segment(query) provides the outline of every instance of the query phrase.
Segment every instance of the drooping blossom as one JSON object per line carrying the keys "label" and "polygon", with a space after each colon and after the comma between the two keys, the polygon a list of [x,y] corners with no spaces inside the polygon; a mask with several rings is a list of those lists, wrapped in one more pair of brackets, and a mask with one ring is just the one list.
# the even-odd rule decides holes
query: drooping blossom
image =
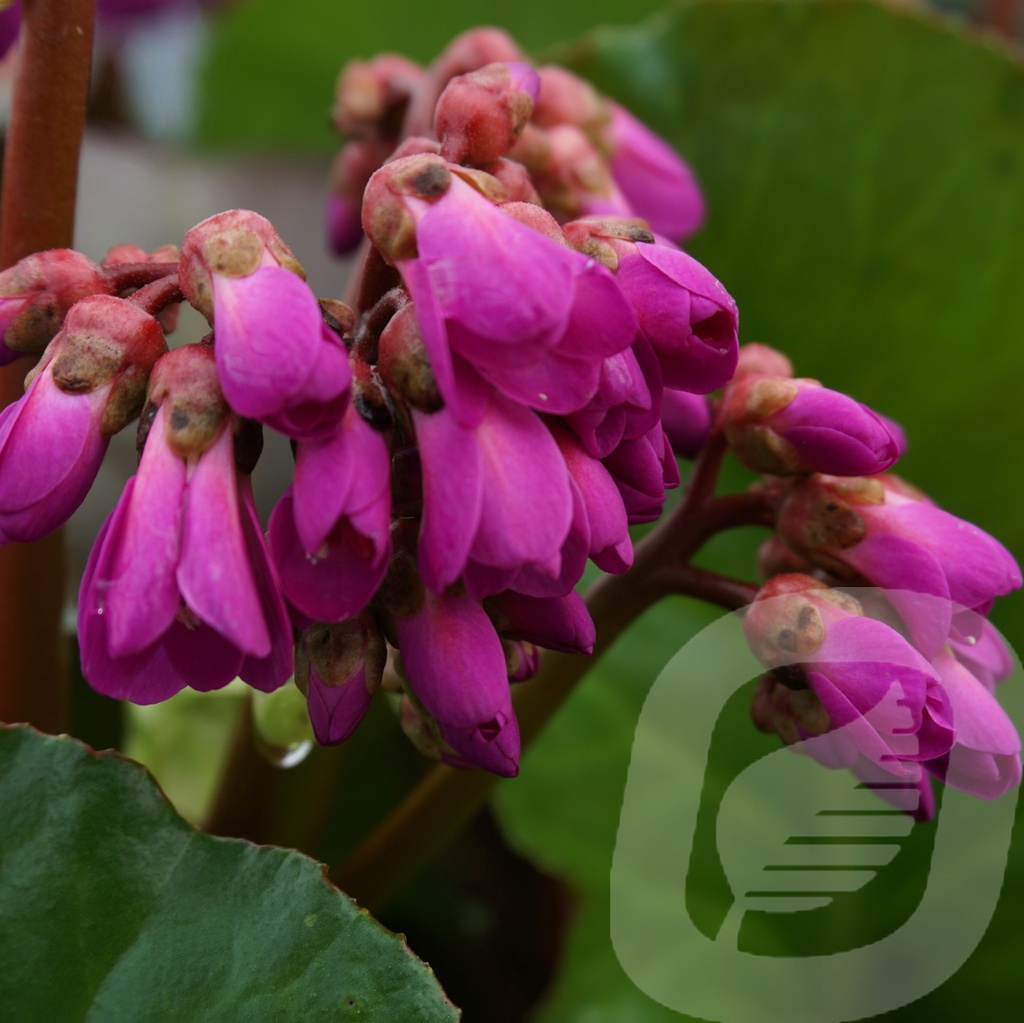
{"label": "drooping blossom", "polygon": [[71,308],[61,330],[29,377],[25,395],[0,412],[0,543],[36,541],[62,525],[80,505],[95,480],[111,437],[141,413],[150,371],[167,347],[157,319],[123,299],[98,294],[81,300]]}
{"label": "drooping blossom", "polygon": [[180,268],[181,288],[187,299],[213,323],[217,367],[226,400],[237,414],[264,422],[295,440],[314,440],[331,435],[349,400],[351,377],[346,352],[340,337],[325,324],[318,302],[304,279],[304,271],[268,220],[251,211],[233,210],[211,217],[191,229],[183,240]]}
{"label": "drooping blossom", "polygon": [[303,631],[296,648],[295,684],[307,698],[309,715],[315,738],[320,745],[333,745],[344,741],[353,733],[365,714],[380,683],[386,659],[385,641],[371,615],[365,614],[338,624],[315,623]]}
{"label": "drooping blossom", "polygon": [[902,453],[903,439],[890,423],[867,407],[841,393],[821,386],[817,381],[745,374],[727,387],[720,417],[733,454],[746,466],[755,471],[777,475],[821,473],[843,476],[862,476],[878,474],[892,466]]}
{"label": "drooping blossom", "polygon": [[705,217],[705,203],[697,181],[691,169],[673,148],[620,105],[611,102],[612,116],[608,133],[611,141],[611,169],[616,182],[637,215],[646,220],[655,232],[681,243],[700,227]]}
{"label": "drooping blossom", "polygon": [[665,387],[706,395],[722,386],[732,378],[738,362],[738,315],[736,304],[720,282],[698,261],[669,243],[656,241],[653,234],[635,221],[607,217],[582,219],[566,226],[567,237],[581,250],[595,244],[609,253],[608,260],[614,260],[616,280],[634,311],[641,330],[649,341],[660,364]]}
{"label": "drooping blossom", "polygon": [[950,752],[926,763],[927,768],[947,785],[986,799],[997,798],[1021,782],[1021,740],[1014,725],[987,684],[984,674],[976,674],[947,647],[936,655],[933,662],[950,703],[955,727],[955,741]]}
{"label": "drooping blossom", "polygon": [[[901,635],[883,622],[867,616],[856,599],[806,575],[779,575],[770,580],[757,595],[744,620],[744,631],[754,653],[765,666],[775,669],[772,684],[795,689],[787,704],[772,700],[776,712],[788,706],[793,730],[783,737],[792,742],[812,736],[818,740],[807,745],[805,750],[828,767],[855,767],[861,757],[897,777],[908,777],[906,764],[925,764],[950,752],[958,728],[954,707],[937,670]],[[917,778],[917,768],[908,775]]]}
{"label": "drooping blossom", "polygon": [[847,479],[816,474],[792,485],[778,512],[778,530],[784,541],[798,553],[845,580],[860,579],[893,592],[891,599],[904,619],[918,648],[930,658],[945,646],[952,626],[955,606],[986,614],[995,598],[1021,586],[1020,568],[1005,547],[983,530],[948,513],[892,475]]}
{"label": "drooping blossom", "polygon": [[424,342],[438,388],[452,414],[467,427],[478,423],[486,405],[485,381],[513,401],[542,412],[564,414],[582,409],[597,391],[603,359],[628,347],[636,334],[635,317],[608,269],[559,243],[557,224],[538,207],[531,207],[522,214],[556,237],[519,220],[507,209],[498,207],[451,171],[441,159],[427,154],[390,162],[371,179],[364,205],[364,231],[400,269],[415,304]]}
{"label": "drooping blossom", "polygon": [[512,705],[504,650],[492,623],[478,601],[451,593],[435,594],[426,590],[421,607],[412,616],[396,618],[395,627],[408,682],[418,700],[436,722],[443,740],[455,751],[464,766],[474,764],[506,777],[514,777],[519,770],[520,736]]}
{"label": "drooping blossom", "polygon": [[129,482],[91,552],[80,589],[78,619],[83,671],[92,686],[106,695],[145,704],[164,700],[188,685],[203,691],[222,687],[238,675],[259,690],[270,691],[282,685],[292,673],[292,631],[256,515],[249,479],[236,465],[236,446],[245,440],[220,391],[211,350],[193,344],[166,354],[154,368],[142,421],[145,440],[138,472]]}
{"label": "drooping blossom", "polygon": [[285,595],[294,606],[313,619],[332,622],[353,616],[364,608],[385,578],[391,553],[390,533],[391,501],[389,452],[383,437],[362,419],[353,401],[332,435],[322,440],[297,443],[294,481],[272,512],[269,528],[270,546]]}
{"label": "drooping blossom", "polygon": [[561,569],[561,547],[568,534],[573,518],[573,497],[566,463],[548,428],[535,413],[492,390],[482,417],[474,428],[462,426],[446,407],[434,414],[413,412],[423,478],[423,511],[418,553],[420,571],[427,586],[437,594],[456,581],[471,562],[478,568],[478,584],[489,570],[497,576],[486,588],[492,593],[508,588],[508,579],[527,565],[554,579]]}

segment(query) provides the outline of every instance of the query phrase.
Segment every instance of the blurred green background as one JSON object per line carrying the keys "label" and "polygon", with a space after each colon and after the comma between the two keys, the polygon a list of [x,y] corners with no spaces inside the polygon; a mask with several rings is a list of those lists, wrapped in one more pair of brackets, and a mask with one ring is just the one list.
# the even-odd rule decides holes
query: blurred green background
{"label": "blurred green background", "polygon": [[[269,154],[323,155],[324,175],[336,143],[327,126],[334,79],[344,61],[391,49],[427,62],[456,33],[476,23],[503,25],[535,56],[553,56],[585,75],[673,141],[694,167],[707,193],[710,218],[689,249],[721,279],[740,304],[742,341],[765,341],[789,353],[799,373],[848,392],[904,424],[911,444],[900,470],[947,509],[986,528],[1024,558],[1024,464],[1024,64],[1010,46],[922,8],[854,0],[699,0],[662,9],[654,1],[553,4],[530,0],[511,5],[461,0],[440,6],[400,1],[357,8],[324,0],[250,0],[213,18],[205,44],[190,143],[212,155],[244,152],[254,169]],[[405,931],[470,1021],[515,1018],[495,1008],[537,1000],[529,1018],[555,1023],[643,1023],[684,1018],[650,1001],[630,983],[614,958],[608,932],[608,874],[632,734],[645,694],[665,661],[714,613],[678,599],[654,610],[617,645],[525,758],[520,778],[502,786],[496,807],[501,837],[485,823],[380,917]],[[1024,946],[1017,908],[1024,900],[1024,853],[1018,841],[993,925],[967,965],[931,995],[886,1017],[896,1021],[1016,1020]],[[920,898],[932,829],[921,827],[882,876],[811,921],[760,921],[750,939],[780,955],[820,941],[820,951],[856,946],[898,926]],[[385,712],[374,715],[343,754],[343,773],[366,781],[340,794],[313,853],[334,861],[418,772]],[[720,789],[755,756],[775,747],[750,727],[741,700],[731,702],[717,736],[707,786]],[[478,968],[465,949],[501,926],[519,943],[551,941],[534,959],[505,951],[506,977]],[[706,562],[749,578],[758,536],[745,532],[716,541]],[[706,832],[695,900],[711,917],[729,898]],[[1001,603],[993,618],[1018,650],[1024,650],[1024,600],[1017,594]],[[328,759],[317,755],[289,774],[292,793],[309,784]],[[503,911],[488,900],[503,888],[529,897]],[[537,877],[503,851],[505,841],[555,882]],[[534,927],[512,928],[516,913],[537,913]],[[754,998],[750,1021],[777,1018]]]}

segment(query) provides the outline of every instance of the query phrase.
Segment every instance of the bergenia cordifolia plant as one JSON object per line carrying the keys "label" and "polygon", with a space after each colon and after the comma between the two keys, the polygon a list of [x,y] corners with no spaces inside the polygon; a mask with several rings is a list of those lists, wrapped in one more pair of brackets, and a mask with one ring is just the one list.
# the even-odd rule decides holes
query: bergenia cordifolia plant
{"label": "bergenia cordifolia plant", "polygon": [[[731,609],[746,607],[749,644],[766,669],[752,705],[755,724],[789,742],[836,733],[835,746],[814,754],[831,765],[884,772],[884,793],[903,785],[917,795],[905,808],[925,819],[933,806],[929,777],[991,799],[1021,780],[1020,739],[993,694],[1011,662],[987,616],[995,599],[1021,585],[1020,569],[1004,547],[890,473],[906,444],[896,423],[817,381],[795,377],[786,356],[762,344],[739,345],[737,307],[724,285],[680,246],[705,218],[704,201],[685,162],[627,111],[560,67],[535,67],[503,32],[481,29],[462,36],[428,69],[392,55],[349,65],[340,76],[333,120],[344,135],[327,205],[327,235],[337,252],[357,252],[357,269],[345,299],[315,297],[295,255],[270,222],[251,210],[223,211],[191,228],[175,255],[118,247],[100,265],[65,249],[30,257],[0,276],[1,357],[39,356],[24,397],[0,416],[0,538],[30,541],[60,526],[86,495],[111,434],[139,415],[139,467],[92,548],[77,608],[83,673],[100,693],[147,704],[185,689],[215,690],[237,677],[263,692],[294,683],[306,698],[313,732],[322,745],[345,741],[383,685],[409,738],[426,754],[454,766],[516,776],[522,747],[514,690],[540,668],[539,647],[586,656],[661,595],[683,592]],[[263,529],[249,487],[266,426],[291,438],[295,475]],[[691,558],[714,533],[753,524],[770,531],[748,580],[692,567]],[[577,589],[589,559],[605,573],[634,575],[633,604],[592,617]],[[164,339],[183,300],[208,319],[210,335],[168,351]],[[716,496],[718,471],[727,452],[762,477],[745,492]],[[635,554],[629,526],[658,520],[680,478],[679,459],[692,460],[685,495]],[[881,587],[878,601],[857,600],[848,587]],[[899,721],[887,694],[900,684]]]}

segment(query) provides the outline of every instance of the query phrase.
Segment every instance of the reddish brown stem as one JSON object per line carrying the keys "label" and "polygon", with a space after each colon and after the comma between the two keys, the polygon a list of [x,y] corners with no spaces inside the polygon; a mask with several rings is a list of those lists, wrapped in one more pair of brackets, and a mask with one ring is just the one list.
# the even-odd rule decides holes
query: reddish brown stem
{"label": "reddish brown stem", "polygon": [[[679,593],[702,598],[731,609],[747,605],[757,592],[755,585],[692,567],[686,563],[713,534],[740,525],[772,525],[774,515],[773,498],[766,489],[716,498],[714,494],[727,446],[722,430],[715,428],[706,441],[694,465],[685,495],[670,515],[637,545],[633,567],[622,576],[603,576],[590,588],[586,600],[596,628],[597,642],[591,658],[547,651],[537,677],[516,687],[515,708],[524,747],[534,739],[600,657],[635,619],[664,596]],[[382,904],[453,838],[485,803],[500,779],[483,771],[460,771],[443,765],[434,769],[331,875],[336,884],[371,909]]]}
{"label": "reddish brown stem", "polygon": [[163,277],[141,287],[129,297],[128,301],[154,316],[170,305],[183,301],[183,296],[181,291],[177,271]]}
{"label": "reddish brown stem", "polygon": [[137,263],[114,264],[104,268],[104,273],[115,292],[141,288],[149,284],[174,275],[176,281],[179,266],[177,262]]}
{"label": "reddish brown stem", "polygon": [[[38,251],[72,245],[79,154],[88,93],[95,0],[24,0],[21,48],[6,142],[0,212],[0,269]],[[64,594],[62,537],[57,533],[38,543],[0,547],[0,662],[3,682],[0,688],[0,721],[28,721],[47,733],[65,730],[67,718],[67,681],[61,654],[60,620]],[[21,396],[26,366],[20,361],[0,371],[0,405],[5,406]]]}

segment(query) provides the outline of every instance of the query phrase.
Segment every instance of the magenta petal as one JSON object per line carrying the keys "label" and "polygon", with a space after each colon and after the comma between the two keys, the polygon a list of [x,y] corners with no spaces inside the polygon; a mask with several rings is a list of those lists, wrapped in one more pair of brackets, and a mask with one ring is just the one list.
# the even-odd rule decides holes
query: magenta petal
{"label": "magenta petal", "polygon": [[227,638],[204,622],[186,625],[177,619],[164,636],[160,644],[169,663],[191,688],[204,692],[220,689],[237,677],[243,661],[242,651]]}
{"label": "magenta petal", "polygon": [[[567,321],[573,298],[573,268],[580,256],[507,215],[455,175],[446,194],[428,207],[417,224],[418,258],[426,268],[432,288],[442,305],[447,319],[459,322],[469,331],[495,345],[551,344],[560,336]],[[472,351],[461,352],[473,362]]]}
{"label": "magenta petal", "polygon": [[100,432],[99,420],[108,390],[88,395],[69,395],[56,387],[48,370],[43,370],[21,399],[5,410],[0,425],[0,527],[9,540],[28,542],[47,535],[64,523],[79,506],[93,484],[109,442]]}
{"label": "magenta petal", "polygon": [[564,596],[553,598],[535,598],[512,591],[506,591],[492,598],[490,602],[503,620],[502,631],[511,638],[520,639],[551,649],[574,653],[590,654],[596,641],[596,631],[585,602],[577,592],[573,591]]}
{"label": "magenta petal", "polygon": [[153,424],[137,474],[128,484],[119,504],[125,506],[127,513],[112,526],[109,540],[116,552],[110,577],[96,580],[96,586],[106,586],[106,613],[110,615],[109,634],[111,655],[118,657],[137,652],[151,645],[171,626],[181,602],[176,573],[179,555],[180,528],[186,472],[185,463],[169,449],[164,438],[165,409],[161,408]]}
{"label": "magenta petal", "polygon": [[1021,781],[1020,749],[1021,743],[1016,729],[992,693],[947,651],[943,651],[934,662],[940,671],[942,683],[951,703],[957,741],[943,765],[930,765],[945,782],[957,788],[985,798],[996,798]]}
{"label": "magenta petal", "polygon": [[429,714],[457,726],[471,727],[490,720],[498,713],[511,707],[502,645],[487,615],[477,601],[447,593],[436,595],[427,591],[422,609],[411,617],[396,619],[396,630],[403,661],[411,686]]}
{"label": "magenta petal", "polygon": [[584,408],[598,390],[602,365],[595,361],[567,356],[559,351],[549,351],[527,366],[497,370],[481,365],[480,372],[492,385],[508,398],[535,410],[554,415],[566,415]]}
{"label": "magenta petal", "polygon": [[323,746],[341,743],[351,736],[369,708],[373,695],[366,686],[365,666],[339,686],[327,686],[312,668],[309,674],[308,712],[316,741]]}
{"label": "magenta petal", "polygon": [[341,517],[390,499],[390,460],[385,439],[361,418],[354,405],[350,405],[333,433],[324,440],[297,444],[294,490],[295,496],[295,522],[305,550],[312,555],[321,547]]}
{"label": "magenta petal", "polygon": [[483,502],[482,455],[476,431],[462,427],[446,409],[431,415],[412,410],[416,435],[420,451],[423,481],[423,517],[418,549],[418,562],[425,584],[434,591],[440,592],[458,578],[466,564],[480,520]]}
{"label": "magenta petal", "polygon": [[622,259],[617,275],[620,285],[633,305],[641,327],[657,354],[663,371],[665,386],[694,393],[708,393],[724,385],[733,376],[738,358],[738,316],[734,300],[709,271],[686,253],[667,245],[638,243],[635,256]]}
{"label": "magenta petal", "polygon": [[690,394],[684,391],[666,389],[663,396],[662,424],[674,451],[683,458],[694,459],[711,430],[712,420],[711,408],[705,395]]}
{"label": "magenta petal", "polygon": [[944,646],[951,626],[953,607],[950,601],[950,590],[942,564],[929,550],[894,534],[870,531],[864,540],[844,551],[845,560],[874,584],[886,590],[888,598],[902,616],[916,645],[928,656],[932,656]]}
{"label": "magenta petal", "polygon": [[276,265],[265,265],[243,278],[214,277],[215,353],[224,394],[231,407],[240,414],[261,419],[310,400],[328,402],[347,392],[352,378],[343,351],[325,336],[319,305],[306,283],[290,271]]}
{"label": "magenta petal", "polygon": [[602,360],[620,353],[630,346],[639,329],[633,310],[614,277],[608,269],[591,258],[578,267],[574,276],[574,301],[567,327],[559,345],[560,350],[567,355],[592,360]]}
{"label": "magenta petal", "polygon": [[[106,612],[106,580],[111,577],[118,546],[110,539],[122,531],[129,504],[124,498],[102,527],[92,548],[81,583],[78,605],[78,629],[83,675],[95,690],[115,699],[127,699],[140,704],[161,702],[179,692],[186,684],[167,659],[161,645],[157,643],[137,653],[116,660],[111,657],[108,630],[110,617]],[[135,480],[129,480],[126,490],[127,495]]]}
{"label": "magenta petal", "polygon": [[242,528],[232,434],[226,429],[214,444],[198,461],[187,483],[177,578],[183,600],[196,615],[246,654],[264,657],[270,653],[270,641]]}
{"label": "magenta petal", "polygon": [[438,719],[437,723],[442,739],[467,761],[501,777],[514,777],[518,776],[521,742],[517,720],[511,710],[501,712],[492,719],[480,725],[469,728]]}
{"label": "magenta petal", "polygon": [[568,533],[572,519],[572,497],[565,463],[553,438],[541,420],[532,412],[496,395],[476,432],[481,457],[482,497],[480,520],[470,553],[473,558],[485,564],[502,567],[531,562],[543,563],[556,557]]}
{"label": "magenta petal", "polygon": [[238,674],[249,685],[263,692],[272,692],[288,681],[294,670],[293,628],[270,557],[266,541],[258,519],[249,477],[243,475],[239,481],[243,533],[250,563],[253,569],[264,618],[267,623],[271,647],[269,655],[262,658],[252,655],[246,656]]}
{"label": "magenta petal", "polygon": [[618,104],[612,104],[611,132],[613,148],[611,167],[615,181],[637,214],[647,220],[654,231],[678,241],[685,239],[700,227],[705,215],[705,204],[698,184],[689,166],[669,145]]}
{"label": "magenta petal", "polygon": [[271,514],[269,526],[270,549],[282,590],[290,602],[303,613],[318,621],[341,621],[359,612],[369,601],[383,580],[389,564],[391,548],[387,525],[387,507],[381,509],[379,528],[373,537],[358,532],[348,520],[343,518],[328,537],[321,549],[311,556],[306,553],[298,535],[295,523],[293,490],[289,487]]}

